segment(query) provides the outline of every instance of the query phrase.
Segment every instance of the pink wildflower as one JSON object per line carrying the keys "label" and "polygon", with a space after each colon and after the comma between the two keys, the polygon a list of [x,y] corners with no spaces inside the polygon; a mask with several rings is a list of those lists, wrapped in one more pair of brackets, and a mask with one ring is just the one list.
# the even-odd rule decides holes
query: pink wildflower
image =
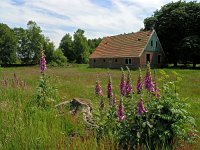
{"label": "pink wildflower", "polygon": [[127,97],[130,96],[131,93],[133,93],[133,91],[131,83],[131,74],[129,69],[127,66],[128,71],[128,75],[126,84],[125,88],[126,92],[125,90],[126,94]]}
{"label": "pink wildflower", "polygon": [[144,104],[143,99],[140,99],[139,103],[138,101],[137,110],[138,114],[141,115],[147,112],[148,111],[144,108]]}
{"label": "pink wildflower", "polygon": [[95,94],[98,96],[103,96],[102,88],[99,82],[100,81],[96,81]]}
{"label": "pink wildflower", "polygon": [[155,87],[154,89],[155,86],[152,79],[151,74],[150,65],[148,62],[147,67],[147,69],[145,79],[144,86],[146,90],[147,88],[147,91],[151,92],[155,92]]}
{"label": "pink wildflower", "polygon": [[42,53],[40,61],[40,69],[41,73],[45,73],[43,72],[47,69],[46,65],[46,62],[45,57],[46,57],[43,51],[42,52]]}
{"label": "pink wildflower", "polygon": [[109,73],[109,79],[107,87],[107,98],[111,99],[113,95],[112,90],[112,84],[111,75]]}
{"label": "pink wildflower", "polygon": [[120,102],[117,115],[118,115],[119,120],[121,121],[125,119],[124,111],[123,102],[122,104],[122,100],[121,98]]}
{"label": "pink wildflower", "polygon": [[125,75],[123,69],[124,68],[121,68],[122,72],[121,80],[120,85],[120,93],[123,97],[124,96],[126,91],[125,84]]}

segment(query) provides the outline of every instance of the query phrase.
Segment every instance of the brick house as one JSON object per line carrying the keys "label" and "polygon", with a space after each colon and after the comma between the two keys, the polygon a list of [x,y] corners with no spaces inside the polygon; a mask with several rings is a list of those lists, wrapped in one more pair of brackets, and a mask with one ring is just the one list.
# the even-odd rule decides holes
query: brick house
{"label": "brick house", "polygon": [[131,68],[145,67],[148,61],[149,63],[150,61],[151,67],[160,67],[164,65],[164,52],[155,30],[151,30],[153,31],[143,31],[134,33],[124,34],[113,36],[105,37],[101,42],[94,52],[90,55],[89,59],[89,63],[90,67],[103,68],[118,68],[127,66]]}

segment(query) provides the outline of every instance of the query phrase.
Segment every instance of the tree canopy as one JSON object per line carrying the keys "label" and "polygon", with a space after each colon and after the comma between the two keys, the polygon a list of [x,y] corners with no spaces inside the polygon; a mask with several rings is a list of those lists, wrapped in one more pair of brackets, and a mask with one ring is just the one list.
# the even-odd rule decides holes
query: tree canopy
{"label": "tree canopy", "polygon": [[71,35],[67,33],[68,34],[64,34],[66,35],[61,39],[61,41],[59,46],[60,50],[61,48],[64,54],[68,59],[70,61],[74,61],[75,59],[75,54],[73,50],[73,43]]}
{"label": "tree canopy", "polygon": [[[143,30],[155,29],[157,33],[162,45],[167,57],[169,63],[174,63],[175,67],[176,66],[178,62],[182,62],[186,63],[186,61],[191,61],[194,65],[196,63],[196,59],[192,59],[195,57],[195,58],[199,56],[200,51],[199,46],[192,47],[188,50],[186,50],[186,47],[183,48],[182,44],[185,45],[184,42],[188,42],[189,41],[185,39],[190,39],[191,43],[195,42],[197,44],[199,43],[200,31],[200,3],[195,2],[191,2],[180,1],[176,2],[172,2],[163,6],[161,9],[156,11],[153,15],[154,16],[149,17],[144,20],[145,29]],[[181,56],[184,54],[184,57]],[[186,57],[188,58],[183,58]]]}
{"label": "tree canopy", "polygon": [[0,64],[10,64],[16,61],[16,56],[17,44],[17,40],[15,35],[13,31],[5,24],[0,23]]}
{"label": "tree canopy", "polygon": [[99,44],[101,42],[101,38],[95,39],[87,39],[84,35],[84,30],[80,29],[78,29],[73,35],[73,40],[71,35],[67,33],[61,40],[59,47],[63,52],[64,54],[70,62],[83,63],[87,63],[89,59],[89,56]]}

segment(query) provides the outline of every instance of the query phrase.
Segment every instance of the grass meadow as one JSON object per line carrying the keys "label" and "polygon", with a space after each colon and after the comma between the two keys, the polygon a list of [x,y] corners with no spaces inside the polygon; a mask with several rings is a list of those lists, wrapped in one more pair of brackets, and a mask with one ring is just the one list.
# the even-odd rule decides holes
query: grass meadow
{"label": "grass meadow", "polygon": [[[70,114],[60,115],[54,107],[48,110],[40,109],[36,107],[28,107],[31,100],[35,98],[38,82],[40,75],[39,66],[33,67],[4,68],[0,68],[0,81],[2,81],[0,88],[0,149],[9,149],[13,150],[22,149],[61,149],[80,150],[110,149],[114,149],[112,142],[106,140],[100,144],[97,144],[92,131],[89,131],[85,126],[80,115],[72,116]],[[98,109],[99,103],[94,94],[95,82],[98,75],[100,81],[103,88],[103,93],[106,94],[106,89],[108,78],[108,73],[112,74],[113,88],[115,93],[118,93],[121,74],[121,70],[99,69],[94,69],[90,68],[86,65],[76,65],[74,66],[59,68],[48,68],[46,73],[50,78],[52,85],[56,86],[60,97],[60,100],[54,103],[56,104],[62,101],[69,100],[75,97],[83,98],[92,104],[93,110]],[[200,70],[180,69],[163,69],[169,76],[169,80],[174,80],[174,76],[173,71],[176,71],[182,79],[178,85],[177,91],[186,103],[190,104],[190,108],[189,111],[196,121],[198,131],[200,131]],[[24,81],[25,85],[26,86],[18,87],[13,86],[12,83],[14,72],[20,80]],[[132,70],[132,83],[135,91],[138,74],[138,70]],[[160,84],[158,79],[162,76],[159,72],[161,69],[156,70],[158,85]],[[145,70],[142,70],[143,78],[145,74]],[[7,86],[5,86],[4,80],[7,80]]]}

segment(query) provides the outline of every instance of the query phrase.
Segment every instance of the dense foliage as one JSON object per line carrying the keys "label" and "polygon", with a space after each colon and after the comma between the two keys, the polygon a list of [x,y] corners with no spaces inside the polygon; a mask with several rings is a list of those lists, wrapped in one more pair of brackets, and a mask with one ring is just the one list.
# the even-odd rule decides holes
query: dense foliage
{"label": "dense foliage", "polygon": [[67,59],[64,55],[62,50],[60,49],[55,49],[57,50],[53,51],[52,59],[50,63],[50,65],[55,67],[56,66],[63,66],[67,63]]}
{"label": "dense foliage", "polygon": [[[33,21],[29,21],[27,24],[27,29],[21,28],[22,27],[11,29],[5,24],[0,24],[0,30],[1,34],[0,39],[0,64],[9,64],[13,63],[24,64],[37,64],[40,56],[40,51],[41,45],[45,51],[47,63],[51,63],[57,61],[53,66],[57,66],[61,65],[62,66],[68,62],[66,61],[79,63],[87,63],[90,55],[100,42],[102,38],[94,39],[87,39],[84,35],[84,30],[79,29],[75,32],[73,36],[73,41],[70,34],[66,34],[61,40],[59,47],[62,51],[67,59],[60,57],[61,55],[60,51],[55,49],[54,43],[50,41],[50,39],[44,36],[41,29],[37,24],[37,23]],[[65,61],[65,63],[62,62]],[[57,60],[60,59],[62,60]]]}
{"label": "dense foliage", "polygon": [[40,56],[40,50],[41,44],[45,50],[45,51],[47,58],[47,62],[50,62],[52,59],[53,52],[55,48],[54,44],[47,38],[42,34],[42,30],[40,28],[36,23],[37,22],[29,21],[27,25],[27,29],[19,28],[15,28],[13,29],[17,38],[17,44],[18,42],[17,49],[17,56],[20,61],[20,63],[25,64],[37,64]]}
{"label": "dense foliage", "polygon": [[60,44],[59,48],[62,49],[62,50],[64,54],[68,59],[70,62],[83,63],[87,63],[89,59],[89,55],[93,52],[96,47],[97,47],[101,40],[101,38],[95,39],[87,39],[84,35],[84,30],[79,29],[74,33],[73,37],[73,41],[72,38],[72,37],[70,34],[66,34],[62,39],[60,43]]}
{"label": "dense foliage", "polygon": [[144,20],[145,30],[155,29],[161,42],[166,55],[168,60],[170,63],[174,63],[175,67],[178,63],[185,63],[183,64],[192,63],[194,68],[198,62],[199,64],[200,52],[200,3],[196,2],[197,1],[191,2],[179,1],[177,2],[172,2],[161,7],[161,9],[154,12],[153,16],[149,17]]}
{"label": "dense foliage", "polygon": [[0,63],[8,64],[12,63],[16,61],[16,54],[17,40],[15,36],[13,31],[5,24],[0,23]]}

